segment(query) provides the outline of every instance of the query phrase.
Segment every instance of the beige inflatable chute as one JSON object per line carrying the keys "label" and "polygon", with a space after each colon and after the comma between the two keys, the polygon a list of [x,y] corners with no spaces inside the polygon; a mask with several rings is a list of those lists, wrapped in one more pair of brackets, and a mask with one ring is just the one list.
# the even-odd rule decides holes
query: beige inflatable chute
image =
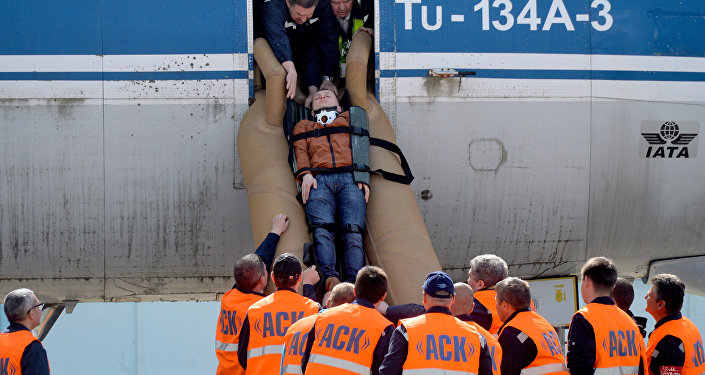
{"label": "beige inflatable chute", "polygon": [[[266,96],[261,92],[256,93],[256,100],[244,117],[239,130],[238,143],[240,159],[247,189],[254,240],[258,244],[265,238],[271,227],[271,218],[282,211],[291,218],[290,226],[281,239],[277,248],[277,255],[287,251],[302,257],[303,244],[311,241],[305,221],[303,208],[295,198],[298,193],[293,175],[287,161],[288,145],[283,135],[282,124],[285,107],[285,72],[274,56],[268,43],[263,39],[256,39],[254,45],[255,58],[266,80]],[[387,302],[391,304],[408,303],[421,303],[421,287],[426,275],[441,268],[433,248],[410,186],[389,181],[373,173],[370,184],[371,194],[367,209],[365,248],[369,263],[384,268],[389,278]],[[366,90],[367,65],[372,43],[371,37],[364,32],[355,34],[347,59],[347,86],[352,104],[364,108],[369,114],[371,136],[396,143],[392,128],[375,97]],[[394,153],[372,146],[370,152],[371,169],[382,169],[397,173],[402,173],[399,160]]]}

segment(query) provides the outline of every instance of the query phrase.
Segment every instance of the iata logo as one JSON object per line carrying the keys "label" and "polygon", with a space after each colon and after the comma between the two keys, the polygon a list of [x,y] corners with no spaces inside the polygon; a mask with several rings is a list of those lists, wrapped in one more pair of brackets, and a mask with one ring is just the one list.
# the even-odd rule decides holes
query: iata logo
{"label": "iata logo", "polygon": [[685,121],[677,123],[673,121],[667,121],[663,123],[652,121],[644,121],[641,127],[642,132],[641,134],[647,143],[642,148],[642,155],[647,158],[694,158],[697,153],[697,141],[693,142],[699,132],[699,123],[692,121]]}

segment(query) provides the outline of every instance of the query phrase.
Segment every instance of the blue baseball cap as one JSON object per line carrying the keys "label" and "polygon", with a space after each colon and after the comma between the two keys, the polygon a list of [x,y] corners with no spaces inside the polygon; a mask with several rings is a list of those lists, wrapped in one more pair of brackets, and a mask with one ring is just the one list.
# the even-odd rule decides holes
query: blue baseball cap
{"label": "blue baseball cap", "polygon": [[451,298],[454,294],[454,282],[447,274],[441,271],[436,271],[429,274],[424,282],[423,289],[426,294],[432,297],[439,298]]}

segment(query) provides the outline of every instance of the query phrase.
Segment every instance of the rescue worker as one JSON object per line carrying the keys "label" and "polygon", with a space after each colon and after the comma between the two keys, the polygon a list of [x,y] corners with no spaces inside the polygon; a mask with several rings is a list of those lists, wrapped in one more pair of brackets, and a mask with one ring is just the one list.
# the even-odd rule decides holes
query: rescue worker
{"label": "rescue worker", "polygon": [[[454,283],[455,295],[455,300],[450,308],[452,315],[477,329],[480,334],[487,340],[492,361],[492,370],[494,375],[500,375],[500,366],[502,359],[502,349],[497,339],[486,330],[472,320],[470,313],[473,309],[474,301],[472,288],[467,283]],[[406,304],[391,306],[387,306],[383,303],[378,309],[381,313],[395,325],[402,319],[414,317],[425,314],[425,310],[423,305],[413,304]]]}
{"label": "rescue worker", "polygon": [[267,272],[275,253],[276,247],[281,235],[288,228],[289,220],[286,215],[280,214],[273,218],[271,231],[260,245],[254,254],[248,254],[236,262],[233,269],[235,284],[222,298],[216,333],[215,349],[218,360],[217,375],[232,374],[244,374],[244,369],[239,365],[237,357],[237,347],[239,326],[251,305],[264,297],[263,291],[267,283]]}
{"label": "rescue worker", "polygon": [[278,374],[279,372],[285,334],[290,325],[303,318],[317,313],[321,307],[317,303],[296,293],[296,290],[302,282],[302,268],[299,259],[290,253],[284,253],[277,257],[274,262],[271,277],[277,287],[277,291],[255,303],[251,305],[243,322],[238,344],[238,361],[248,374]]}
{"label": "rescue worker", "polygon": [[623,311],[616,306],[609,294],[617,281],[617,270],[612,260],[602,257],[596,257],[588,260],[582,268],[581,296],[586,305],[573,315],[568,335],[567,366],[571,375],[644,375],[645,351],[644,342],[634,321]]}
{"label": "rescue worker", "polygon": [[[309,333],[315,322],[318,315],[312,315],[299,320],[288,328],[285,337],[285,342],[280,373],[282,375],[291,375],[302,374],[301,366],[301,362]],[[354,291],[354,285],[350,283],[345,282],[336,285],[330,293],[330,297],[327,299],[326,308],[329,309],[347,303],[353,302],[355,298]]]}
{"label": "rescue worker", "polygon": [[6,330],[0,333],[0,374],[33,375],[49,375],[50,371],[46,352],[39,340],[30,331],[39,325],[43,303],[39,301],[32,290],[23,288],[11,292],[4,298],[4,312],[10,324]]}
{"label": "rescue worker", "polygon": [[387,275],[380,267],[367,266],[360,269],[356,277],[354,292],[356,297],[353,302],[329,309],[318,316],[308,336],[306,347],[302,360],[302,368],[305,374],[311,375],[346,374],[377,374],[381,363],[387,351],[389,342],[394,326],[375,309],[386,298],[387,284]]}
{"label": "rescue worker", "polygon": [[630,307],[634,299],[634,291],[632,283],[628,280],[621,277],[618,277],[617,281],[610,295],[614,300],[616,305],[630,316],[635,322],[639,328],[642,337],[646,337],[646,332],[645,328],[648,320],[644,317],[636,316],[631,312]]}
{"label": "rescue worker", "polygon": [[492,334],[496,334],[503,322],[497,315],[495,300],[495,294],[494,286],[500,281],[508,276],[508,267],[505,261],[501,258],[492,254],[483,254],[472,259],[470,263],[470,269],[468,275],[468,284],[474,291],[474,307],[471,314],[472,320],[484,328]]}
{"label": "rescue worker", "polygon": [[645,297],[646,301],[646,311],[652,315],[657,322],[653,331],[649,337],[646,353],[648,367],[650,375],[697,375],[705,373],[705,354],[702,337],[696,325],[680,313],[683,302],[685,285],[677,276],[669,274],[661,274],[655,276],[652,281],[652,285]]}
{"label": "rescue worker", "polygon": [[[353,172],[349,170],[344,171],[319,173],[317,169],[352,167],[352,158],[350,134],[344,132],[299,139],[293,142],[297,165],[302,171],[297,176],[297,180],[301,182],[301,192],[306,214],[309,220],[315,246],[314,253],[328,292],[342,280],[336,270],[335,229],[342,230],[344,275],[343,280],[354,282],[358,271],[364,264],[364,257],[362,233],[365,225],[366,205],[369,195],[369,188],[366,183],[354,181]],[[321,90],[315,94],[312,106],[316,121],[302,120],[294,126],[292,133],[294,137],[300,134],[327,128],[350,127],[349,112],[340,113],[341,109],[337,98],[334,93],[328,90]]]}
{"label": "rescue worker", "polygon": [[453,304],[455,291],[453,282],[447,274],[437,271],[428,275],[423,286],[423,303],[426,310],[425,314],[414,318],[403,319],[392,335],[388,352],[379,370],[380,375],[398,375],[403,373],[448,373],[488,375],[492,374],[491,358],[486,339],[473,327],[452,316],[450,308]]}
{"label": "rescue worker", "polygon": [[372,0],[331,0],[330,3],[338,24],[338,48],[340,56],[339,68],[340,78],[346,77],[346,64],[347,56],[352,40],[353,35],[358,32],[366,32],[373,37],[374,15]]}
{"label": "rescue worker", "polygon": [[267,39],[275,56],[286,72],[286,96],[292,100],[296,92],[299,77],[306,93],[305,107],[309,107],[314,94],[319,89],[328,89],[337,94],[337,88],[333,83],[337,70],[338,59],[336,22],[329,0],[269,0],[253,2],[255,17],[254,32],[256,38],[263,36]]}
{"label": "rescue worker", "polygon": [[568,375],[559,337],[551,324],[536,312],[530,311],[531,297],[529,284],[525,281],[515,277],[510,277],[499,282],[496,286],[496,307],[499,317],[504,323],[500,328],[498,341],[502,347],[503,357],[501,364],[501,375],[507,375],[545,375],[549,374],[562,375]]}
{"label": "rescue worker", "polygon": [[[271,231],[257,249],[255,254],[248,254],[236,262],[233,269],[235,284],[222,298],[217,324],[215,344],[215,350],[218,360],[217,375],[232,374],[245,374],[244,370],[238,362],[237,353],[240,327],[249,307],[264,297],[263,291],[267,284],[268,275],[280,236],[288,229],[289,219],[285,214],[278,214],[273,218]],[[318,281],[318,274],[314,269],[304,273],[304,295],[311,296],[315,295],[315,289],[313,285]]]}

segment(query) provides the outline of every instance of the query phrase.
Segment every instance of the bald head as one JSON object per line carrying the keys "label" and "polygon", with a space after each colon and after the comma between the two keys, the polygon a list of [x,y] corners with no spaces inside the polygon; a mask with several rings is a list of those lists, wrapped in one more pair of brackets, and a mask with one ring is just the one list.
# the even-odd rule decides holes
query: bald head
{"label": "bald head", "polygon": [[455,292],[455,302],[451,307],[451,311],[454,316],[465,314],[470,314],[473,308],[474,298],[474,294],[473,290],[469,285],[465,283],[460,282],[454,284]]}

